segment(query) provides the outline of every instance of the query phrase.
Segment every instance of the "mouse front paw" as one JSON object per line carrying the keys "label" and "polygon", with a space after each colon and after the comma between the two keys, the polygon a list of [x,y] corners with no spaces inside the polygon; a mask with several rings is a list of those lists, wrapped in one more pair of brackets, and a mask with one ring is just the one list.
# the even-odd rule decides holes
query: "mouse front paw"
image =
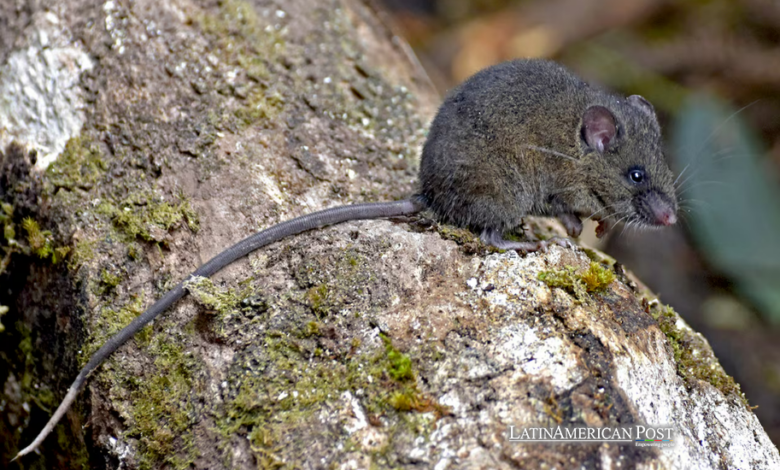
{"label": "mouse front paw", "polygon": [[553,244],[569,249],[573,250],[577,248],[577,246],[571,239],[563,237],[557,237],[557,236],[550,239],[546,240],[548,246]]}
{"label": "mouse front paw", "polygon": [[562,223],[566,230],[568,235],[573,238],[579,237],[583,229],[583,226],[580,218],[574,214],[568,213],[566,214],[562,214],[557,216],[558,220]]}
{"label": "mouse front paw", "polygon": [[607,219],[598,220],[598,225],[595,231],[597,238],[601,239],[607,234],[612,227],[612,225]]}
{"label": "mouse front paw", "polygon": [[536,248],[532,251],[541,251],[545,254],[547,252],[549,247],[553,245],[557,245],[567,249],[571,249],[572,250],[576,249],[575,243],[571,240],[567,238],[555,236],[547,240],[536,242]]}

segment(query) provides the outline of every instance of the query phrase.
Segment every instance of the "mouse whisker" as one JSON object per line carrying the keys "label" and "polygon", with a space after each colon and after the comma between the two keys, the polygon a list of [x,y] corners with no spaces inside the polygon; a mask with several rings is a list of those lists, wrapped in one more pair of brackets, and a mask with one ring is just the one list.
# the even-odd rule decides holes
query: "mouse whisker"
{"label": "mouse whisker", "polygon": [[696,161],[706,146],[712,139],[725,125],[739,114],[741,113],[758,102],[760,100],[755,100],[729,115],[725,120],[718,125],[700,145],[698,149],[694,152],[694,156],[691,162]]}
{"label": "mouse whisker", "polygon": [[[679,190],[685,186],[685,184],[694,178],[703,171],[707,167],[699,166],[694,172],[689,174],[682,182],[677,182],[687,168],[691,166],[690,162],[683,171],[678,177],[674,183],[675,188]],[[734,158],[738,158],[751,157],[752,153],[744,153],[729,153],[722,155],[718,158],[713,158],[709,163],[713,164],[718,163]],[[712,155],[715,155],[720,152]]]}
{"label": "mouse whisker", "polygon": [[[735,154],[728,153],[734,151],[734,146],[730,146],[719,150],[711,154],[710,156],[712,159],[713,157],[712,163],[722,161],[719,159],[713,159],[716,157],[718,157],[724,154],[729,158]],[[676,187],[681,187],[689,178],[687,178],[680,183],[680,180],[688,169],[692,168],[692,165],[697,162],[692,161],[687,164],[674,180],[673,185]],[[697,167],[694,174],[696,174],[700,171],[702,167]],[[693,175],[688,175],[690,177]]]}
{"label": "mouse whisker", "polygon": [[735,147],[733,146],[727,146],[729,147],[724,147],[710,153],[709,154],[709,159],[714,161],[716,161],[712,159],[715,159],[725,155],[732,155],[734,151]]}
{"label": "mouse whisker", "polygon": [[734,150],[735,146],[727,146],[729,147],[724,147],[710,154],[710,157],[715,157],[720,155],[726,153],[730,152]]}
{"label": "mouse whisker", "polygon": [[[718,132],[730,121],[738,115],[759,101],[760,100],[756,100],[734,112],[724,120],[709,134],[707,138],[702,141],[698,149],[693,154],[693,156],[686,167],[686,169],[693,164],[698,162],[699,159],[707,145]],[[694,176],[699,173],[703,167],[699,167],[693,174],[689,174],[687,178],[678,185],[677,182],[685,171],[685,168],[675,181],[674,185],[677,187],[681,187]],[[726,147],[717,151],[712,154],[713,157],[720,155],[722,153],[727,153],[733,150],[733,146],[729,147]],[[679,152],[682,153],[688,149],[684,148]],[[734,155],[726,157],[731,159]],[[714,161],[720,161],[720,159]]]}
{"label": "mouse whisker", "polygon": [[686,209],[690,212],[696,208],[687,203],[692,203],[699,204],[699,207],[705,206],[709,209],[713,208],[712,207],[711,203],[708,201],[697,199],[686,199],[680,203],[680,209]]}
{"label": "mouse whisker", "polygon": [[624,225],[622,230],[618,236],[622,238],[623,235],[630,226],[632,222],[633,221],[629,219]]}
{"label": "mouse whisker", "polygon": [[709,185],[717,185],[721,187],[729,189],[733,189],[733,185],[728,184],[724,182],[718,181],[699,181],[692,185],[685,188],[678,193],[678,197],[682,197],[686,193],[696,188]]}
{"label": "mouse whisker", "polygon": [[619,224],[623,221],[630,218],[632,214],[628,213],[628,211],[626,211],[618,214],[619,215],[624,214],[626,214],[621,217],[613,224],[611,228],[613,229]]}
{"label": "mouse whisker", "polygon": [[673,184],[676,188],[678,182],[683,175],[690,167],[692,163],[693,162],[689,162],[683,169],[674,181]]}
{"label": "mouse whisker", "polygon": [[629,236],[633,235],[631,234],[636,234],[637,231],[636,220],[629,220],[625,225],[623,228],[623,232],[620,233],[621,238],[623,235],[623,233],[627,231]]}
{"label": "mouse whisker", "polygon": [[[615,203],[604,206],[587,217],[588,219],[592,219],[595,216],[604,211],[618,207],[624,204],[623,202],[615,202]],[[629,213],[626,210],[622,211],[616,210],[614,214],[607,214],[607,218],[611,216],[616,218],[625,213]]]}
{"label": "mouse whisker", "polygon": [[689,219],[689,215],[690,211],[686,210],[683,211],[679,213],[680,217],[680,219],[685,225],[687,230],[691,230],[691,223]]}
{"label": "mouse whisker", "polygon": [[593,213],[586,217],[587,219],[591,219],[598,214],[608,209],[616,207],[619,203],[616,203],[605,206],[598,210],[593,212]]}
{"label": "mouse whisker", "polygon": [[716,157],[718,158],[713,158],[711,163],[719,163],[734,158],[748,158],[753,156],[755,154],[752,152],[743,152],[739,153],[730,153]]}
{"label": "mouse whisker", "polygon": [[676,188],[678,189],[682,188],[697,175],[702,171],[702,167],[698,167],[700,168],[696,168],[693,172],[689,173],[687,177],[677,184],[676,183]]}
{"label": "mouse whisker", "polygon": [[675,186],[678,190],[684,187],[688,182],[692,180],[704,170],[706,168],[703,166],[699,166],[699,167],[695,169],[692,173],[689,173],[687,177],[677,185]]}

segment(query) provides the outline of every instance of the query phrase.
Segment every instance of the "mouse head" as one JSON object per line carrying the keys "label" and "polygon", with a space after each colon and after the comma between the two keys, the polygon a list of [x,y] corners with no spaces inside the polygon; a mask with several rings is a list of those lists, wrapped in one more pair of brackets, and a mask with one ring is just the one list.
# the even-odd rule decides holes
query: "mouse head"
{"label": "mouse head", "polygon": [[589,188],[593,197],[601,207],[593,208],[600,211],[598,217],[603,218],[605,214],[629,223],[637,223],[643,226],[667,226],[676,223],[678,209],[674,186],[674,177],[664,158],[660,128],[652,105],[641,96],[633,95],[626,99],[611,98],[603,105],[599,104],[588,107],[584,112],[581,119],[579,137],[582,155],[584,185]]}

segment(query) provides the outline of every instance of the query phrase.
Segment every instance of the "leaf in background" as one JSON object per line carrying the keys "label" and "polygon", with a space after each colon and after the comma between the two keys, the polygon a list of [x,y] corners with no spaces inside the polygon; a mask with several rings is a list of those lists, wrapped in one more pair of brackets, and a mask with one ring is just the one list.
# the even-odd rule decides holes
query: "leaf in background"
{"label": "leaf in background", "polygon": [[677,117],[673,127],[673,148],[681,169],[690,165],[680,179],[685,182],[679,190],[682,205],[690,207],[689,217],[693,235],[709,262],[731,279],[739,292],[746,297],[772,322],[780,324],[780,189],[770,176],[761,157],[764,153],[760,140],[741,118],[740,114],[712,96],[697,96],[688,100]]}

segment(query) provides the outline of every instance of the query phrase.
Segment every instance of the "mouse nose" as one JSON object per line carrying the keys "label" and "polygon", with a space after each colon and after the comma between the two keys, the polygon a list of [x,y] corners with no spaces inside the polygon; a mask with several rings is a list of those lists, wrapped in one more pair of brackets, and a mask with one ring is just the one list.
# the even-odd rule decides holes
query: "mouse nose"
{"label": "mouse nose", "polygon": [[658,226],[671,226],[677,222],[677,209],[674,200],[659,191],[652,190],[640,194],[635,203],[638,212],[642,213],[646,222],[647,223]]}
{"label": "mouse nose", "polygon": [[670,226],[676,223],[677,217],[674,211],[671,207],[667,205],[663,205],[662,207],[654,207],[653,210],[655,218],[655,222],[657,225]]}

